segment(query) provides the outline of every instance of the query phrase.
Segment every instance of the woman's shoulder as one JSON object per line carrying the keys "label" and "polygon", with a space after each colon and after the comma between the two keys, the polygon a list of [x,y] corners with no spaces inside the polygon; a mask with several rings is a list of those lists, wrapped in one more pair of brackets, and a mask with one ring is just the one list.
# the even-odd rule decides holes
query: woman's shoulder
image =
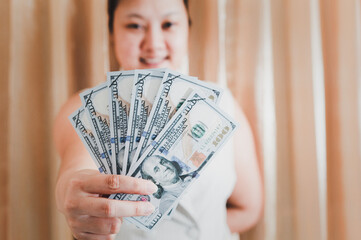
{"label": "woman's shoulder", "polygon": [[230,89],[226,86],[225,85],[218,82],[216,82],[204,81],[211,86],[214,86],[214,88],[218,88],[220,92],[219,96],[219,100],[217,102],[218,104],[223,103],[232,103],[234,102],[234,98]]}
{"label": "woman's shoulder", "polygon": [[65,118],[66,120],[68,116],[79,108],[80,108],[82,104],[79,95],[80,91],[71,96],[62,106],[56,117],[55,121],[55,125],[60,124]]}
{"label": "woman's shoulder", "polygon": [[222,86],[221,84],[217,84],[217,82],[215,85],[220,88],[221,91],[219,99],[217,102],[217,104],[223,111],[232,116],[234,116],[235,108],[239,108],[233,96],[231,90],[226,86]]}
{"label": "woman's shoulder", "polygon": [[[79,91],[71,96],[62,106],[55,119],[53,127],[53,132],[55,143],[56,146],[60,154],[61,153],[62,153],[64,149],[69,141],[75,133],[72,129],[71,123],[68,119],[69,116],[78,109],[82,105],[81,100],[79,96]],[[75,140],[78,137],[74,137]]]}

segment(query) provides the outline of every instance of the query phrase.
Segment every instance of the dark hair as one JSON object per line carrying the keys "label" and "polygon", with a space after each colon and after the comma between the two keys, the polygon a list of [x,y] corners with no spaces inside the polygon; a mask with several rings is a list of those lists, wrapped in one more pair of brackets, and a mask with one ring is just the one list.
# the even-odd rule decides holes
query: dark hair
{"label": "dark hair", "polygon": [[[110,33],[114,32],[113,31],[114,13],[116,8],[121,0],[108,0],[108,25]],[[185,5],[188,17],[188,21],[190,27],[191,24],[191,21],[189,11],[189,4],[188,0],[183,0],[184,4]]]}

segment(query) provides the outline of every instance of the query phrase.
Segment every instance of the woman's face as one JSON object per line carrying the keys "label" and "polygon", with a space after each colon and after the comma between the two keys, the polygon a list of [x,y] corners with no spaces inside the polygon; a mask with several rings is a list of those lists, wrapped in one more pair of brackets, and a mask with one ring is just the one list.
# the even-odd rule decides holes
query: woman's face
{"label": "woman's face", "polygon": [[188,33],[189,29],[187,12],[182,0],[121,0],[115,11],[112,38],[114,42],[116,58],[123,69],[126,70],[148,68],[161,68],[166,67],[177,70],[180,68],[188,52]]}
{"label": "woman's face", "polygon": [[173,184],[179,181],[180,180],[177,169],[175,167],[171,162],[165,159],[157,157],[158,156],[151,156],[145,160],[142,167],[142,171],[146,174],[150,176],[159,184],[163,186],[165,186]]}

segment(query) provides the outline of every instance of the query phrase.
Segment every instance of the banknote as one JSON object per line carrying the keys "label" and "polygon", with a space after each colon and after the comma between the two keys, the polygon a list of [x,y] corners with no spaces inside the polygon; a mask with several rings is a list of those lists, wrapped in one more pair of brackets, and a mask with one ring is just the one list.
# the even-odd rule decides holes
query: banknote
{"label": "banknote", "polygon": [[86,110],[87,114],[92,126],[95,133],[95,137],[100,150],[105,159],[110,170],[109,172],[113,173],[111,158],[110,132],[109,106],[108,97],[109,94],[107,88],[107,84],[103,83],[91,89],[88,89],[80,93],[81,100]]}
{"label": "banknote", "polygon": [[174,204],[188,188],[201,176],[203,171],[208,165],[214,155],[233,133],[237,125],[231,118],[224,113],[202,93],[198,90],[191,93],[177,112],[160,133],[135,164],[135,170],[128,175],[138,178],[141,178],[153,181],[158,187],[158,191],[151,195],[121,194],[114,194],[109,197],[112,199],[138,201],[149,201],[155,206],[155,210],[150,216],[130,217],[125,219],[133,223],[140,228],[147,230],[151,230],[165,217],[170,214],[170,209],[174,208]]}
{"label": "banknote", "polygon": [[90,123],[87,116],[86,115],[85,109],[82,107],[76,111],[69,116],[69,120],[70,120],[72,125],[76,131],[81,140],[90,154],[98,169],[100,173],[110,174],[110,170],[107,165],[103,160],[100,152],[97,145],[94,132],[93,131]]}
{"label": "banknote", "polygon": [[107,77],[107,83],[108,87],[110,108],[109,107],[110,127],[110,136],[111,148],[114,153],[112,156],[113,168],[113,172],[120,175],[123,171],[124,162],[125,145],[127,133],[127,129],[130,106],[131,100],[131,96],[132,88],[134,80],[134,71],[117,71],[115,72],[108,72]]}
{"label": "banknote", "polygon": [[[159,133],[175,113],[192,91],[196,89],[200,90],[208,99],[217,103],[221,96],[222,90],[214,85],[198,80],[194,77],[186,76],[171,70],[167,70],[164,75],[151,112],[136,151],[134,155],[134,160],[131,162],[136,162],[143,153],[147,146],[149,146],[150,142],[156,138]],[[133,166],[131,171],[134,170]]]}
{"label": "banknote", "polygon": [[[124,164],[127,166],[131,166],[133,157],[140,139],[149,115],[151,110],[157,93],[165,71],[145,70],[136,70],[132,90],[129,118],[127,132],[127,136],[125,145]],[[130,170],[124,168],[123,174],[125,174]]]}

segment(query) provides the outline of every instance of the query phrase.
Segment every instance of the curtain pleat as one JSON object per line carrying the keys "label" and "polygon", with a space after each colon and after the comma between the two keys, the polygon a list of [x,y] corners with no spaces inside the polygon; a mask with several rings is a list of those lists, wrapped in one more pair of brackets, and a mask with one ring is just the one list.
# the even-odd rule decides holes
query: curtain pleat
{"label": "curtain pleat", "polygon": [[9,130],[9,120],[8,116],[9,112],[9,86],[8,78],[9,80],[10,52],[9,48],[10,42],[10,0],[5,0],[0,2],[0,22],[3,24],[0,24],[0,54],[1,52],[0,65],[1,78],[0,85],[0,116],[1,120],[0,129],[1,134],[0,141],[0,192],[1,190],[0,199],[0,239],[6,239],[7,237],[9,224],[7,220],[9,215],[9,206],[8,195],[9,183],[8,172],[9,164],[8,149],[9,145],[8,140]]}
{"label": "curtain pleat", "polygon": [[[82,89],[90,87],[105,81],[106,72],[109,68],[107,18],[106,5],[106,1],[88,0],[74,1],[67,0],[63,1],[55,1],[50,3],[50,19],[51,25],[50,30],[51,34],[51,57],[52,61],[51,68],[51,89],[50,87],[52,105],[51,110],[51,121],[53,122],[62,105],[72,95]],[[52,225],[51,238],[56,240],[71,239],[71,235],[64,218],[56,209],[55,199],[52,196]],[[55,190],[56,178],[60,160],[55,151],[53,144],[51,144],[51,160],[52,158],[51,171],[52,181],[50,194],[53,194]]]}
{"label": "curtain pleat", "polygon": [[189,61],[189,71],[191,75],[195,75],[200,79],[215,82],[217,82],[219,74],[219,42],[218,35],[219,31],[218,22],[218,0],[199,0],[190,2],[190,14],[192,21],[192,25],[190,31]]}
{"label": "curtain pleat", "polygon": [[224,44],[225,44],[226,58],[225,60],[228,86],[246,114],[251,125],[252,129],[257,137],[257,115],[255,89],[255,80],[257,75],[259,58],[260,42],[260,13],[262,5],[260,1],[244,0],[227,0],[226,29],[226,36]]}
{"label": "curtain pleat", "polygon": [[[256,142],[257,154],[261,167],[263,164],[262,159],[261,142],[259,138],[259,127],[256,102],[256,80],[258,72],[259,55],[260,53],[261,20],[262,2],[249,0],[226,0],[226,14],[224,19],[226,28],[224,42],[222,43],[225,47],[225,62],[226,68],[227,86],[231,89],[232,93],[245,113],[249,121],[255,137]],[[250,231],[241,235],[241,239],[264,239],[264,224],[262,220],[257,226]]]}
{"label": "curtain pleat", "polygon": [[[73,11],[73,6],[69,0],[64,0],[62,1],[54,1],[49,5],[50,17],[50,35],[52,36],[51,41],[51,74],[50,78],[51,82],[51,86],[49,90],[51,93],[51,119],[54,120],[61,106],[74,91],[76,91],[74,80],[71,73],[71,58],[69,52],[70,47],[69,46],[72,41],[72,37],[69,33],[70,17]],[[51,187],[50,192],[54,195],[50,198],[52,209],[50,222],[51,220],[51,239],[58,240],[72,240],[70,231],[63,215],[56,210],[56,205],[54,196],[57,172],[60,164],[60,160],[56,152],[53,144],[51,144],[51,160],[52,164],[50,165],[51,181]]]}
{"label": "curtain pleat", "polygon": [[289,130],[291,126],[289,117],[290,115],[290,94],[288,91],[290,88],[289,78],[290,72],[288,65],[288,52],[286,47],[288,43],[287,29],[286,20],[287,22],[286,2],[282,0],[272,1],[271,8],[271,23],[272,41],[274,84],[276,127],[276,135],[274,141],[276,141],[276,167],[277,171],[276,180],[277,189],[276,196],[276,226],[275,239],[295,239],[295,225],[293,213],[294,205],[294,196],[292,193],[292,165],[290,160],[291,156],[291,144],[290,140],[291,134]]}
{"label": "curtain pleat", "polygon": [[[275,85],[275,92],[277,153],[278,157],[278,190],[277,195],[278,199],[278,220],[283,222],[287,221],[292,224],[291,228],[286,232],[283,224],[278,224],[278,239],[320,239],[320,219],[319,210],[317,161],[315,134],[313,86],[311,58],[310,1],[303,1],[292,0],[282,3],[279,10],[283,12],[281,16],[282,25],[277,25],[277,20],[272,24],[273,30],[279,27],[281,41],[274,41],[274,61],[275,73],[283,71],[282,77],[274,77]],[[284,209],[284,199],[289,205],[291,212]],[[276,60],[278,54],[284,54],[281,59]],[[273,13],[274,19],[279,16]]]}
{"label": "curtain pleat", "polygon": [[[10,22],[9,28],[1,38],[6,40],[5,36],[9,38],[6,46],[1,48],[1,53],[6,53],[5,49],[9,49],[10,56],[4,60],[8,63],[7,70],[9,74],[8,81],[1,81],[2,101],[5,125],[1,125],[3,132],[8,128],[8,135],[4,134],[1,139],[5,141],[1,146],[7,149],[8,154],[1,163],[1,179],[6,178],[1,184],[1,190],[7,192],[1,200],[1,220],[6,231],[0,231],[6,235],[5,239],[71,239],[71,235],[63,216],[56,209],[54,193],[59,161],[52,142],[52,125],[57,112],[68,97],[83,88],[92,86],[105,80],[105,73],[108,66],[107,44],[106,13],[106,2],[94,1],[43,1],[39,0],[27,1],[16,0],[7,2],[9,11],[1,17],[8,17],[6,22]],[[6,215],[5,209],[10,213]]]}
{"label": "curtain pleat", "polygon": [[26,2],[20,1],[11,1],[10,21],[11,19],[10,44],[10,60],[9,91],[10,98],[8,119],[9,123],[8,149],[9,153],[8,172],[10,181],[8,190],[9,212],[8,239],[45,239],[50,237],[49,218],[51,210],[50,205],[50,175],[48,170],[51,163],[48,159],[50,158],[49,144],[51,137],[50,131],[51,121],[49,117],[49,89],[50,83],[49,78],[50,64],[48,60],[50,56],[49,48],[48,19],[47,3],[35,0]]}
{"label": "curtain pleat", "polygon": [[361,182],[359,117],[358,112],[358,99],[360,94],[360,90],[357,61],[357,49],[359,49],[361,43],[357,40],[356,34],[361,30],[357,28],[357,6],[356,1],[349,1],[334,0],[330,1],[321,1],[322,10],[323,40],[325,83],[326,111],[327,159],[328,223],[328,233],[329,239],[358,239],[361,235],[361,231],[357,223],[361,222],[361,191],[360,186]]}

